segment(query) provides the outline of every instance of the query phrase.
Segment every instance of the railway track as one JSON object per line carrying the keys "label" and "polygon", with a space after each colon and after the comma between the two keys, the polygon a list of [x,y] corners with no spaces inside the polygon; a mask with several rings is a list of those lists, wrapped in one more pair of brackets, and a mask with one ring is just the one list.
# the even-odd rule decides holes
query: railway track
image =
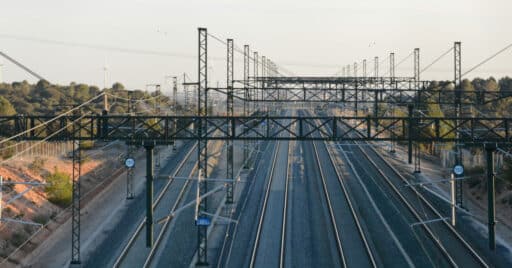
{"label": "railway track", "polygon": [[[323,191],[329,211],[330,218],[336,238],[336,242],[338,253],[344,267],[346,267],[356,265],[360,267],[377,267],[376,261],[364,230],[360,222],[358,214],[352,203],[351,197],[331,152],[324,142],[311,141],[314,154],[315,163],[319,170]],[[364,255],[352,255],[357,258],[369,260],[366,264],[361,260],[355,265],[351,259],[350,265],[345,254],[345,247],[349,252],[357,250],[362,251]],[[329,179],[333,179],[324,174],[329,167],[334,173],[338,188],[341,192],[329,187]],[[341,195],[345,206],[342,209],[339,205],[335,206],[331,200],[331,196],[336,197],[336,195]],[[354,245],[347,245],[349,241],[353,243],[354,237],[348,237],[350,232],[355,232],[362,243],[356,245],[360,246],[356,249]],[[340,215],[340,210],[349,211],[352,217],[343,217],[345,215]],[[320,155],[326,155],[328,159],[328,163],[323,162]],[[318,143],[320,144],[323,154],[319,153]],[[340,230],[339,226],[345,227],[344,230]],[[351,225],[351,229],[347,229],[347,225]],[[347,243],[342,243],[343,239]],[[344,239],[344,231],[346,236]],[[339,198],[337,201],[341,201]]]}
{"label": "railway track", "polygon": [[[146,217],[144,217],[138,225],[134,233],[130,238],[113,265],[113,267],[122,267],[124,262],[131,252],[131,250],[139,239],[143,234],[143,230],[145,226]],[[176,179],[171,178],[164,186],[157,197],[153,203],[153,209],[156,209],[160,204],[164,196],[168,191],[168,190],[175,180]],[[194,145],[179,164],[171,176],[171,177],[175,177],[182,170],[192,154],[192,153],[196,151],[197,145]],[[162,236],[163,232],[167,226],[163,226],[157,237],[154,244],[145,260],[144,265],[149,262],[154,254],[154,250],[162,240]],[[190,181],[186,180],[181,188],[177,200],[173,203],[173,208],[177,206],[181,200],[182,196]],[[197,164],[196,162],[190,174],[192,174]]]}
{"label": "railway track", "polygon": [[[284,191],[282,199],[282,211],[280,212],[281,218],[280,230],[279,251],[278,259],[275,266],[284,267],[286,256],[286,228],[287,224],[288,202],[289,179],[290,173],[290,151],[292,147],[288,141],[277,141],[269,174],[269,176],[265,191],[261,212],[259,216],[254,243],[251,253],[251,258],[249,263],[249,267],[262,267],[262,265],[257,262],[275,262],[275,260],[269,260],[265,254],[270,254],[267,248],[263,248],[266,252],[261,253],[260,244],[264,227],[271,228],[273,227],[265,224],[265,220],[268,215],[268,210],[269,206],[275,207],[275,203],[271,201],[279,202],[272,199],[279,199],[279,195],[273,198],[271,196],[273,187],[278,189],[280,179],[284,179]],[[280,172],[276,170],[283,149],[286,150],[286,167],[284,173],[284,178],[280,178]],[[263,256],[258,257],[259,254],[263,254]]]}
{"label": "railway track", "polygon": [[[260,249],[260,243],[264,225],[265,217],[267,217],[267,210],[272,187],[274,181],[278,179],[276,174],[276,167],[278,160],[279,154],[282,146],[281,145],[282,141],[276,141],[276,148],[274,151],[273,158],[271,166],[269,173],[269,178],[266,187],[261,212],[258,221],[258,223],[250,260],[249,267],[258,267],[256,263]],[[280,239],[279,254],[279,258],[278,262],[280,267],[283,267],[284,263],[285,254],[284,247],[284,239],[286,239],[285,231],[286,227],[286,222],[284,218],[280,226],[281,232]],[[283,208],[282,214],[285,218],[286,214],[287,202],[288,179],[289,171],[288,158],[287,161],[285,184],[285,192],[283,201]]]}
{"label": "railway track", "polygon": [[[353,205],[346,187],[332,157],[331,153],[327,149],[329,161],[336,173],[336,178],[343,192],[343,197],[350,210],[351,219],[348,221],[353,221],[353,223],[356,227],[358,235],[364,245],[364,251],[371,267],[377,267],[376,261],[370,246],[367,239],[366,235],[361,225],[359,220],[359,216],[356,211]],[[313,142],[313,146],[319,168],[322,175],[321,178],[323,183],[326,196],[330,195],[329,194],[326,181],[326,177],[324,174],[317,147],[316,142]],[[330,210],[332,214],[331,216],[334,220],[333,225],[337,226],[335,220],[336,218],[335,213],[333,213],[332,205],[329,201]],[[340,244],[340,251],[343,252],[343,246],[344,245]],[[345,256],[343,254],[344,263],[346,264]],[[342,241],[339,238],[338,241]]]}
{"label": "railway track", "polygon": [[[399,189],[400,185],[393,181],[391,177],[385,171],[385,169],[389,171],[404,184],[408,184],[408,180],[380,155],[373,147],[369,147],[369,151],[358,146],[357,149],[360,150],[365,157],[378,171],[388,185],[401,199],[420,222],[432,219],[441,219],[446,218],[414,187],[406,187],[411,189],[421,204],[419,205],[427,208],[427,210],[419,211],[413,206]],[[439,221],[452,236],[439,235],[436,237],[433,230],[425,224],[420,225],[431,232],[431,236],[435,241],[439,248],[444,248],[443,252],[450,261],[453,267],[468,267],[467,264],[461,266],[457,261],[463,261],[468,262],[470,258],[480,267],[490,267],[487,263],[457,231],[449,222],[447,219]],[[454,250],[449,251],[456,243],[467,251],[463,252]],[[422,212],[430,218],[423,218],[419,215]],[[436,229],[440,234],[441,227]]]}
{"label": "railway track", "polygon": [[[412,191],[407,194],[407,191],[400,191],[400,187],[409,182],[371,146],[366,146],[368,143],[351,142],[355,146],[350,146],[353,152],[359,152],[371,164],[371,168],[376,170],[378,174],[391,191],[394,196],[404,205],[417,222],[422,222],[434,219],[442,219],[446,218],[414,187],[407,187]],[[420,224],[421,227],[410,227],[413,228],[422,228],[427,234],[438,249],[446,259],[450,266],[455,267],[468,267],[467,265],[474,267],[490,267],[483,259],[463,238],[447,220],[439,220],[442,223],[443,229],[436,225]],[[337,145],[342,151],[346,159],[349,163],[354,171],[355,169],[353,162],[358,165],[353,156],[348,156],[345,152],[349,147],[348,145]],[[415,207],[411,202],[414,198],[418,200]],[[418,211],[418,207],[423,208],[422,211]],[[462,248],[466,250],[457,250],[457,248]],[[464,265],[459,264],[464,261]],[[421,214],[426,216],[422,218]],[[395,181],[391,178],[394,177]]]}

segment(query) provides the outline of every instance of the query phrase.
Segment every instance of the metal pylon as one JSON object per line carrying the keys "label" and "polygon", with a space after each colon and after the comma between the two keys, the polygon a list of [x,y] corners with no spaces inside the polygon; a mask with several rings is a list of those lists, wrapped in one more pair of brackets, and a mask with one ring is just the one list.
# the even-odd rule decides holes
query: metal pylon
{"label": "metal pylon", "polygon": [[[197,95],[198,107],[198,116],[208,116],[207,79],[207,28],[198,28],[198,85]],[[198,140],[198,168],[201,175],[202,173],[205,179],[208,177],[207,166],[208,168],[207,145],[208,141],[206,137],[208,128],[206,120],[198,119],[196,128]],[[197,253],[198,254],[197,265],[208,265],[207,258],[207,226],[203,225],[198,225],[198,230]],[[198,217],[208,217],[203,213],[207,212],[207,198],[203,198],[199,200],[198,211]],[[197,184],[199,195],[202,196],[207,193],[208,189],[207,180],[198,180]]]}
{"label": "metal pylon", "polygon": [[73,136],[72,171],[72,249],[71,264],[77,265],[81,263],[80,256],[80,200],[81,196],[80,189],[81,163],[81,148],[80,144],[81,134],[80,120],[73,123]]}
{"label": "metal pylon", "polygon": [[[244,82],[244,93],[243,108],[243,112],[244,116],[248,116],[248,104],[246,100],[250,99],[249,98],[249,88],[248,84],[249,80],[249,47],[248,45],[244,45],[244,78],[243,76]],[[244,168],[248,168],[249,167],[248,163],[249,153],[249,142],[246,140],[244,140],[243,145],[243,154]],[[244,130],[245,132],[247,128],[244,123]]]}
{"label": "metal pylon", "polygon": [[[461,42],[454,42],[454,66],[455,100],[455,108],[456,118],[459,118],[461,114],[461,98],[462,88],[461,81],[462,77],[461,72]],[[456,200],[456,205],[463,207],[463,191],[462,186],[463,180],[458,179],[455,184]],[[463,161],[462,156],[462,152],[461,147],[459,142],[454,146],[455,152],[456,165],[462,165]],[[456,130],[456,138],[459,139],[460,135],[458,128],[459,120],[455,120]],[[455,178],[464,176],[464,174],[455,176],[457,177]]]}
{"label": "metal pylon", "polygon": [[[234,116],[233,89],[233,73],[234,69],[233,48],[233,39],[227,39],[227,99],[226,103],[228,120],[227,129],[228,132],[233,130],[234,126],[229,118]],[[233,140],[226,140],[227,148],[227,169],[226,171],[227,179],[231,181],[227,183],[227,190],[226,203],[233,203],[234,187],[234,176],[233,157],[234,151],[233,144]]]}

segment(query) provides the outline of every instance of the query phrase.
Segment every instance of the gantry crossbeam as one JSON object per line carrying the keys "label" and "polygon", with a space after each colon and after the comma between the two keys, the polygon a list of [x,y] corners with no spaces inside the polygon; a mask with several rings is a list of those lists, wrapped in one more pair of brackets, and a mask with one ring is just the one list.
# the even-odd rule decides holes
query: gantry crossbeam
{"label": "gantry crossbeam", "polygon": [[[337,140],[408,141],[411,133],[412,141],[423,142],[453,142],[481,144],[486,142],[503,143],[510,143],[512,139],[512,118],[464,117],[355,117],[308,117],[286,116],[235,116],[231,117],[211,116],[149,116],[89,115],[76,122],[75,133],[72,128],[52,136],[48,140],[68,140],[72,139],[91,140],[121,140],[131,144],[142,144],[149,141],[158,144],[172,144],[173,140],[195,140],[202,139],[225,140]],[[77,116],[64,116],[59,119],[19,136],[17,140],[39,140],[46,139],[62,126],[76,120]],[[52,116],[2,116],[0,120],[0,125],[5,124],[15,125],[19,133],[48,120]],[[208,131],[199,133],[193,129],[200,125],[207,126]],[[346,131],[338,131],[336,126],[345,126]],[[280,134],[285,132],[289,134],[285,139]],[[307,132],[305,126],[311,126],[311,130]],[[328,129],[336,130],[331,133]],[[226,129],[226,125],[232,126]]]}

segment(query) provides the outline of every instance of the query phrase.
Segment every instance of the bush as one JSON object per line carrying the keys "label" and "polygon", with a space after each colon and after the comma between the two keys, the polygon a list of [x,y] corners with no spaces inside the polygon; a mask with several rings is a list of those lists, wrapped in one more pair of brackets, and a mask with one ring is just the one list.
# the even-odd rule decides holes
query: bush
{"label": "bush", "polygon": [[10,239],[12,243],[15,247],[19,247],[28,237],[24,232],[15,231],[11,236],[11,239]]}
{"label": "bush", "polygon": [[45,192],[46,192],[48,196],[48,200],[53,203],[62,207],[65,207],[71,204],[72,198],[72,185],[70,176],[67,174],[59,171],[55,167],[55,171],[49,175],[46,179],[48,184],[45,188]]}
{"label": "bush", "polygon": [[44,225],[45,224],[49,221],[50,217],[48,215],[44,214],[40,213],[42,214],[38,214],[34,216],[32,220],[37,223]]}
{"label": "bush", "polygon": [[29,169],[34,172],[40,172],[42,168],[43,168],[46,161],[46,160],[40,157],[36,157],[33,161],[29,166]]}
{"label": "bush", "polygon": [[80,148],[83,150],[89,150],[93,148],[94,146],[94,141],[80,141]]}

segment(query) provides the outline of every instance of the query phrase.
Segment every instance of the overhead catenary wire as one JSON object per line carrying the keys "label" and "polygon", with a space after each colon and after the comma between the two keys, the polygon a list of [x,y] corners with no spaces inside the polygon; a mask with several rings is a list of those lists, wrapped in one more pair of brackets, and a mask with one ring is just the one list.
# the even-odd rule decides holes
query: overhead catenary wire
{"label": "overhead catenary wire", "polygon": [[[197,58],[197,55],[178,52],[159,51],[155,50],[130,48],[113,46],[98,44],[76,42],[38,38],[27,36],[22,35],[4,34],[0,34],[0,39],[8,39],[20,41],[27,41],[48,44],[70,47],[74,47],[109,51],[118,52],[130,54],[134,54],[156,56],[171,57],[193,59]],[[224,60],[224,58],[218,57],[212,57],[212,59],[217,60]]]}
{"label": "overhead catenary wire", "polygon": [[[277,73],[283,75],[278,71],[281,70],[289,75],[294,75],[294,73],[288,70],[282,66],[274,62],[273,61],[274,64],[278,69]],[[222,44],[227,45],[227,41],[209,32],[206,34]],[[234,44],[234,51],[240,53],[238,54],[244,55],[244,50]],[[255,62],[253,61],[257,60],[250,56],[253,53],[249,53],[249,59],[250,61]],[[254,52],[254,50],[250,49],[251,52]]]}

